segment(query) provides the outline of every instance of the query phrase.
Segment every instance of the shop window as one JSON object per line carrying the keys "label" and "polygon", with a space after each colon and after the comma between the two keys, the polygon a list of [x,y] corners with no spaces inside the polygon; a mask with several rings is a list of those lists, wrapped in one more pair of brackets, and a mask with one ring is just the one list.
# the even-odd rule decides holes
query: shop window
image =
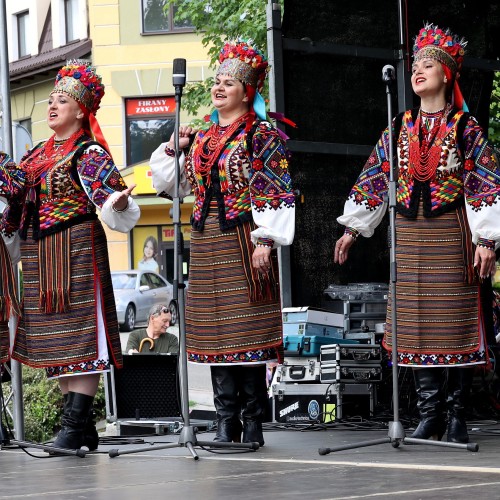
{"label": "shop window", "polygon": [[[178,21],[174,18],[178,7],[175,5],[170,5],[166,8],[167,0],[142,0],[142,32],[145,34],[152,34],[176,32],[189,31],[193,31],[193,26],[189,20]],[[187,0],[178,0],[182,2]]]}
{"label": "shop window", "polygon": [[127,158],[127,165],[132,165],[149,160],[152,153],[162,142],[168,141],[174,129],[175,117],[175,101],[174,97],[140,97],[142,98],[126,99]]}

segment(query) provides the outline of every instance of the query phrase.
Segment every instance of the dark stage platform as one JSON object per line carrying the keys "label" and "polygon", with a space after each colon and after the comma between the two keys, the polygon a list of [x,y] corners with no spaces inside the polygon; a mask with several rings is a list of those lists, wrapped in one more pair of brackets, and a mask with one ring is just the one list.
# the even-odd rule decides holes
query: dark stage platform
{"label": "dark stage platform", "polygon": [[[471,436],[481,449],[476,453],[452,449],[405,444],[396,449],[387,444],[319,456],[318,449],[386,437],[387,431],[337,427],[318,430],[302,428],[281,430],[275,425],[265,433],[266,446],[255,452],[237,453],[211,453],[196,447],[200,459],[196,462],[185,448],[166,449],[108,458],[108,451],[113,448],[127,450],[153,443],[178,442],[176,434],[143,437],[144,443],[124,444],[106,437],[107,443],[100,446],[99,453],[88,454],[85,458],[69,457],[34,458],[18,449],[3,449],[0,453],[0,499],[32,498],[150,500],[162,498],[221,499],[337,499],[404,498],[408,500],[425,499],[458,499],[474,497],[478,499],[500,499],[500,425],[495,422],[473,422]],[[212,441],[213,433],[201,433],[197,436],[200,441]],[[45,453],[30,448],[33,454],[46,457]]]}

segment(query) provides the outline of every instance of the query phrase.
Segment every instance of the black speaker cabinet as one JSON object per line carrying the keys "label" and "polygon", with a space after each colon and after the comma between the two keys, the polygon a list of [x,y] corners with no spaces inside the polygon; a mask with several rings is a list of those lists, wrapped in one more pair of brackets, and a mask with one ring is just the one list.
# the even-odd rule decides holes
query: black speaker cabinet
{"label": "black speaker cabinet", "polygon": [[149,419],[172,417],[177,417],[181,416],[179,400],[177,369],[178,356],[174,354],[135,354],[131,355],[124,355],[124,364],[122,369],[113,368],[107,382],[108,395],[113,395],[107,398],[108,416],[111,420],[132,418]]}

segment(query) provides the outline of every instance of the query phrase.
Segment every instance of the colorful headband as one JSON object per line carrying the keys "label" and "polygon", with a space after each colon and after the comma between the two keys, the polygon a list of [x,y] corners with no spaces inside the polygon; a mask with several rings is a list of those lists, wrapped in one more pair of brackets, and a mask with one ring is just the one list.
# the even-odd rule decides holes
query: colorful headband
{"label": "colorful headband", "polygon": [[455,76],[460,71],[463,61],[463,57],[465,53],[465,47],[467,43],[464,39],[460,39],[448,30],[444,31],[434,24],[427,23],[420,31],[415,39],[413,50],[414,61],[418,61],[426,58],[430,58],[438,61],[447,66]]}
{"label": "colorful headband", "polygon": [[104,86],[100,77],[95,71],[95,69],[90,62],[81,60],[70,60],[57,74],[54,88],[51,93],[63,93],[73,98],[90,113],[95,114],[99,108],[101,100],[104,94]]}

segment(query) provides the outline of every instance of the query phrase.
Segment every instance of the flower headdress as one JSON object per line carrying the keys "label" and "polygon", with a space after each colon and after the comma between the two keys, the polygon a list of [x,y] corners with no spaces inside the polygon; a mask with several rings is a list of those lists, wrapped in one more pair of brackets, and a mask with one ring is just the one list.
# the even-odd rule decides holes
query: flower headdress
{"label": "flower headdress", "polygon": [[95,69],[90,62],[81,60],[70,60],[64,67],[60,69],[56,77],[55,86],[52,92],[65,93],[74,99],[87,110],[95,115],[99,108],[100,102],[104,94],[104,86],[101,78],[95,71]]}
{"label": "flower headdress", "polygon": [[457,81],[459,77],[467,43],[465,40],[452,33],[449,29],[443,30],[436,25],[430,23],[426,23],[416,36],[413,49],[414,62],[426,58],[430,58],[438,61],[450,70],[454,85],[452,97],[458,107],[467,107],[464,101]]}
{"label": "flower headdress", "polygon": [[[217,75],[228,75],[242,82],[245,86],[246,92],[253,109],[258,117],[264,121],[266,118],[266,109],[265,102],[260,93],[263,87],[266,76],[269,69],[267,58],[263,52],[254,46],[250,40],[238,40],[225,43],[220,52],[219,57],[220,64],[217,70]],[[211,116],[211,120],[217,122],[219,114],[215,111]]]}
{"label": "flower headdress", "polygon": [[100,142],[109,152],[109,148],[100,128],[95,115],[100,106],[101,99],[104,95],[104,86],[102,82],[101,76],[97,74],[94,66],[88,61],[76,59],[74,60],[69,60],[66,65],[61,68],[57,74],[54,88],[50,93],[62,93],[69,96],[78,102],[85,116],[84,127],[88,129],[99,143]]}

